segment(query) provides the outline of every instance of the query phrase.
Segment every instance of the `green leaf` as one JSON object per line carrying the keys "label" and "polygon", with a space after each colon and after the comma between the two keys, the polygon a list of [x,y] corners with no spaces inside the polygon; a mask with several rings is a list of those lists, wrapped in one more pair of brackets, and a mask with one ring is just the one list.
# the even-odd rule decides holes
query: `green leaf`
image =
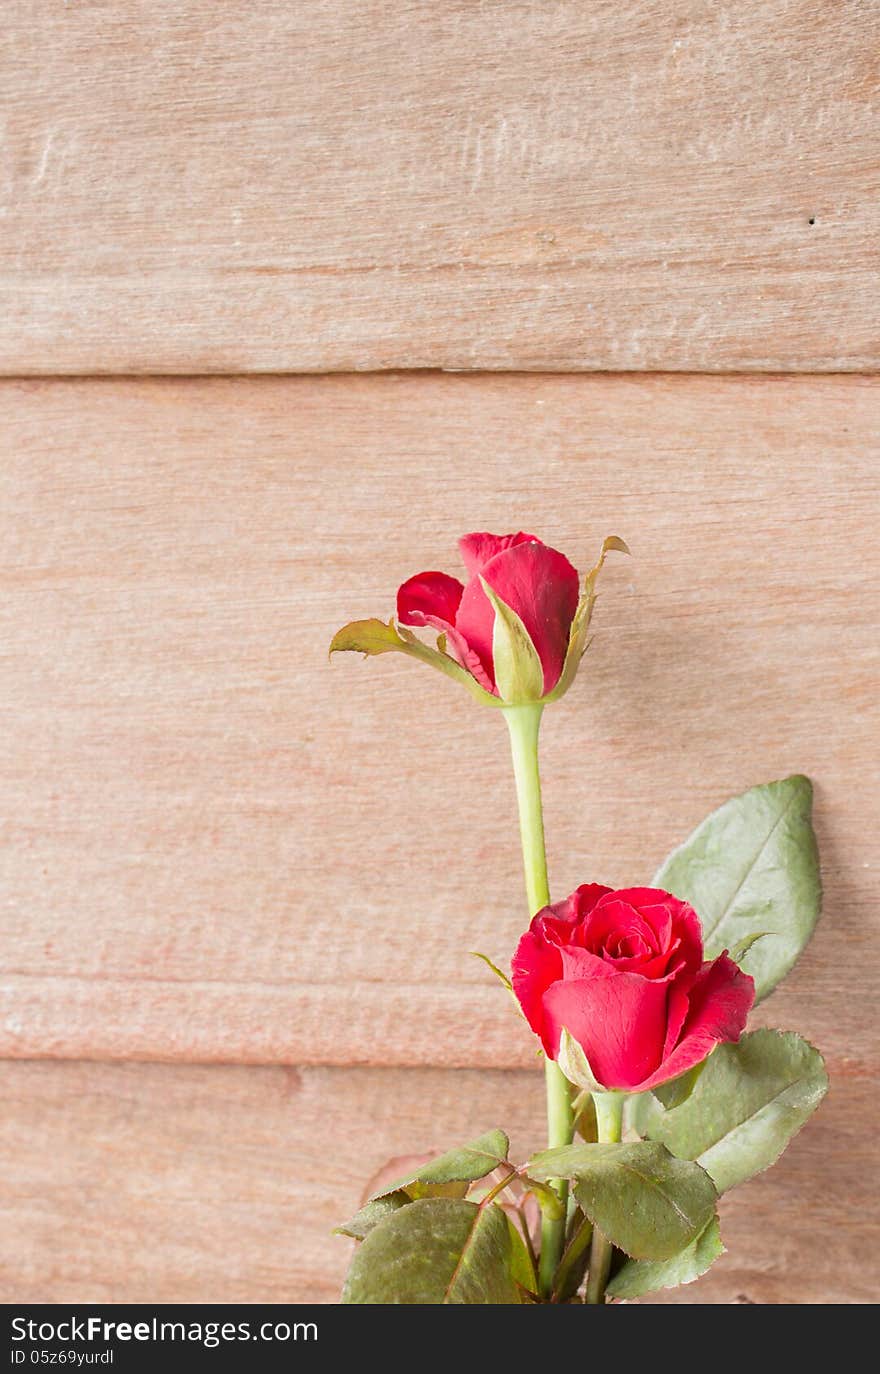
{"label": "green leaf", "polygon": [[508,1161],[509,1141],[504,1131],[492,1130],[464,1146],[455,1148],[420,1167],[374,1195],[350,1221],[337,1228],[337,1233],[362,1239],[389,1214],[417,1199],[436,1197],[459,1199],[465,1196],[472,1182],[483,1178]]}
{"label": "green leaf", "polygon": [[504,985],[508,991],[512,991],[512,984],[510,979],[503,972],[489,957],[482,953],[477,951],[469,951],[473,956],[483,961]]}
{"label": "green leaf", "polygon": [[454,1148],[423,1166],[414,1173],[396,1181],[379,1196],[387,1196],[388,1192],[404,1189],[412,1198],[426,1196],[429,1189],[462,1183],[466,1184],[483,1178],[507,1161],[509,1149],[508,1136],[497,1128],[462,1146]]}
{"label": "green leaf", "polygon": [[515,1283],[532,1298],[538,1293],[538,1278],[532,1260],[521,1231],[510,1215],[506,1214],[510,1232],[511,1248],[510,1273]]}
{"label": "green leaf", "polygon": [[627,1260],[607,1286],[606,1292],[610,1297],[632,1299],[657,1290],[691,1283],[707,1271],[712,1264],[724,1251],[717,1218],[713,1217],[698,1237],[676,1256],[665,1261]]}
{"label": "green leaf", "polygon": [[655,1096],[665,1108],[671,1109],[680,1105],[691,1095],[708,1060],[704,1059],[685,1073],[654,1088],[653,1092]]}
{"label": "green leaf", "polygon": [[466,1196],[470,1186],[467,1182],[452,1181],[441,1183],[425,1183],[417,1179],[409,1183],[404,1190],[411,1201],[427,1197],[441,1197],[458,1199]]}
{"label": "green leaf", "polygon": [[362,1240],[382,1221],[389,1215],[411,1202],[409,1195],[402,1191],[394,1191],[370,1200],[348,1221],[334,1229],[334,1234],[343,1235]]}
{"label": "green leaf", "polygon": [[583,588],[570,630],[568,645],[561,675],[556,685],[544,700],[549,701],[557,700],[567,691],[577,673],[580,661],[588,645],[587,636],[596,598],[595,585],[607,555],[611,550],[631,554],[624,540],[617,536],[608,536],[603,542],[598,560],[585,576]]}
{"label": "green leaf", "polygon": [[482,1207],[469,1201],[431,1198],[418,1200],[388,1216],[369,1233],[353,1257],[342,1296],[344,1304],[521,1304],[522,1295],[516,1275],[521,1274],[522,1255],[515,1255],[509,1221],[503,1210],[493,1203]]}
{"label": "green leaf", "polygon": [[788,1143],[820,1103],[827,1089],[827,1076],[821,1054],[796,1034],[764,1029],[745,1034],[737,1044],[721,1044],[713,1051],[693,1092],[686,1102],[670,1111],[657,1110],[639,1119],[649,1138],[660,1141],[680,1158],[697,1161],[712,1178],[721,1193],[774,1164]]}
{"label": "green leaf", "polygon": [[743,955],[743,967],[755,980],[758,1001],[784,977],[811,936],[821,909],[821,888],[817,847],[811,823],[812,786],[807,778],[797,775],[750,789],[718,808],[668,857],[655,876],[654,883],[693,905],[702,922],[706,958],[712,958],[758,933],[765,936]]}
{"label": "green leaf", "polygon": [[536,648],[520,617],[498,596],[482,576],[481,584],[495,612],[492,649],[495,681],[500,697],[506,705],[538,702],[543,695],[543,669]]}
{"label": "green leaf", "polygon": [[669,1260],[698,1236],[714,1214],[716,1193],[710,1177],[697,1165],[684,1161],[653,1141],[642,1142],[619,1144],[575,1144],[541,1152],[528,1163],[529,1174],[541,1179],[564,1177],[573,1179],[576,1198],[585,1214],[608,1239],[635,1259]]}
{"label": "green leaf", "polygon": [[396,626],[393,619],[387,623],[375,618],[348,623],[337,632],[331,642],[329,653],[357,651],[368,657],[390,652],[401,652],[440,670],[463,686],[484,704],[499,707],[504,704],[491,693],[484,690],[472,675],[445,651],[445,638],[438,639],[438,648],[431,648],[406,627]]}

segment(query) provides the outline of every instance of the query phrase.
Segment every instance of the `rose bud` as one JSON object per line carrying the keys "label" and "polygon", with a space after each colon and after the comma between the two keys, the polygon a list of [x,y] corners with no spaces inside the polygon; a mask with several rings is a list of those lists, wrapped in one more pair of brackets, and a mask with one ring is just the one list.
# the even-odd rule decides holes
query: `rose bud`
{"label": "rose bud", "polygon": [[704,961],[700,920],[693,908],[663,890],[647,888],[613,889],[593,884],[579,887],[570,897],[539,912],[520,941],[512,963],[512,988],[533,1031],[541,1038],[546,1053],[580,1086],[607,1091],[643,1092],[679,1076],[703,1061],[717,1043],[738,1040],[754,1000],[754,983],[725,952],[712,961]]}
{"label": "rose bud", "polygon": [[[458,543],[469,578],[466,583],[439,571],[426,571],[406,580],[397,593],[397,624],[371,620],[351,623],[335,636],[330,650],[358,649],[369,655],[398,649],[433,664],[459,680],[484,702],[499,706],[542,702],[560,697],[572,682],[587,642],[587,632],[595,598],[594,583],[609,549],[628,551],[623,541],[613,536],[605,540],[597,563],[586,576],[582,590],[577,571],[563,555],[527,533],[502,535],[475,533],[464,536]],[[408,627],[435,629],[439,635],[436,650],[421,642]]]}

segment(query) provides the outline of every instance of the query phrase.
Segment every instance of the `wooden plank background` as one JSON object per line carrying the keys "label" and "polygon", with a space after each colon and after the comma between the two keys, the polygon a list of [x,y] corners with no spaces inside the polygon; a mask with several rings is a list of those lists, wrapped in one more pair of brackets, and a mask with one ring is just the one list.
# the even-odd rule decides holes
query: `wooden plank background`
{"label": "wooden plank background", "polygon": [[875,4],[818,0],[741,0],[737,5],[681,0],[516,0],[476,5],[470,0],[302,0],[289,6],[269,0],[77,0],[6,0],[0,62],[0,368],[9,373],[318,371],[379,368],[864,370],[880,363],[875,271],[880,217],[876,116],[880,14]]}
{"label": "wooden plank background", "polygon": [[[18,1062],[0,1065],[0,1094],[8,1109],[0,1117],[0,1288],[5,1302],[244,1302],[337,1301],[350,1245],[329,1232],[355,1209],[368,1176],[397,1154],[444,1147],[504,1119],[519,1158],[542,1133],[542,1078],[538,1072],[315,1069]],[[728,1251],[699,1283],[662,1296],[663,1302],[862,1303],[877,1299],[872,1217],[866,1206],[865,1181],[877,1177],[879,1137],[864,1128],[876,1113],[878,1079],[835,1075],[829,1099],[776,1167],[722,1200],[722,1228]]]}
{"label": "wooden plank background", "polygon": [[473,948],[505,963],[525,922],[512,783],[503,722],[444,678],[406,660],[326,659],[331,632],[347,618],[392,612],[397,582],[422,567],[455,566],[454,534],[471,527],[532,527],[587,567],[606,531],[625,534],[635,557],[608,562],[590,655],[569,698],[547,714],[544,732],[547,824],[554,889],[560,896],[582,881],[640,882],[709,809],[748,785],[801,769],[814,777],[827,892],[825,922],[794,978],[765,1008],[772,1022],[799,1027],[836,1058],[877,1052],[877,1026],[863,1023],[879,974],[876,778],[880,463],[880,384],[860,378],[432,377],[6,383],[4,397],[2,748],[6,794],[2,838],[6,926],[0,1045],[4,1055],[354,1064],[531,1065],[535,1047]]}
{"label": "wooden plank background", "polygon": [[779,1166],[723,1202],[727,1257],[668,1302],[870,1302],[879,1296],[874,1187],[878,1117],[878,740],[880,413],[877,6],[798,0],[436,3],[118,0],[10,0],[0,51],[0,841],[0,1301],[336,1301],[348,1247],[329,1233],[389,1157],[441,1148],[498,1122],[522,1156],[541,1140],[541,1091],[533,1042],[471,949],[505,962],[524,921],[513,792],[502,722],[440,676],[403,661],[326,660],[328,638],[344,619],[391,612],[397,582],[425,566],[455,568],[454,537],[470,528],[532,528],[586,566],[606,533],[624,534],[635,557],[608,561],[590,654],[573,692],[545,718],[544,760],[552,887],[637,881],[714,805],[749,784],[800,769],[813,776],[826,896],[824,921],[799,966],[755,1020],[801,1030],[826,1053],[831,1095]]}
{"label": "wooden plank background", "polygon": [[[540,1140],[541,1088],[533,1074],[534,1046],[503,994],[467,952],[479,947],[504,962],[524,921],[511,780],[502,723],[445,680],[405,661],[326,660],[328,637],[344,617],[389,611],[397,581],[420,566],[454,566],[453,531],[529,524],[585,561],[610,529],[626,534],[635,556],[608,564],[586,671],[544,726],[548,832],[556,892],[590,878],[635,881],[715,803],[750,783],[801,768],[815,777],[827,912],[810,950],[758,1019],[808,1033],[827,1054],[835,1092],[786,1165],[728,1204],[730,1255],[709,1279],[671,1301],[865,1301],[877,1274],[864,1255],[865,1213],[863,1128],[876,1119],[878,931],[876,899],[877,547],[873,532],[880,474],[880,382],[864,378],[383,376],[363,378],[7,382],[0,387],[4,434],[2,684],[4,960],[0,1048],[7,1062],[8,1237],[3,1263],[8,1299],[335,1298],[346,1253],[328,1230],[384,1158],[461,1138],[487,1123],[485,1103],[527,1149]],[[337,1142],[331,1200],[316,1197],[328,1137]],[[830,1153],[847,1161],[829,1193],[815,1188]],[[64,1235],[76,1235],[76,1268],[58,1264]],[[291,1068],[192,1067],[194,1059]],[[178,1060],[177,1067],[82,1061]],[[834,1242],[814,1242],[833,1214]],[[767,1257],[767,1231],[784,1239]]]}

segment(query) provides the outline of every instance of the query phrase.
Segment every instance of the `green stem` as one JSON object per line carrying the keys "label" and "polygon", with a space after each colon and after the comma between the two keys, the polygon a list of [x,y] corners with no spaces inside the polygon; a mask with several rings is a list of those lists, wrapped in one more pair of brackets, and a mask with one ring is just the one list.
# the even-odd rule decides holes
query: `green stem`
{"label": "green stem", "polygon": [[[504,708],[509,731],[518,805],[526,891],[530,916],[534,915],[549,903],[549,895],[538,758],[538,738],[543,706],[537,703]],[[569,1144],[574,1136],[570,1086],[555,1062],[547,1058],[545,1067],[549,1148]],[[554,1276],[564,1248],[566,1219],[564,1214],[558,1219],[543,1213],[539,1276],[541,1295],[548,1299],[552,1292]],[[567,1203],[568,1185],[565,1180],[553,1180],[552,1185],[563,1203]]]}
{"label": "green stem", "polygon": [[[584,1216],[575,1230],[564,1252],[555,1276],[554,1289],[554,1300],[558,1302],[566,1302],[574,1295],[583,1276],[584,1268],[580,1263],[592,1238],[593,1228],[588,1218]],[[577,1268],[579,1273],[574,1272]]]}
{"label": "green stem", "polygon": [[481,1200],[479,1205],[484,1208],[488,1206],[501,1192],[505,1190],[514,1178],[517,1177],[517,1170],[511,1166],[508,1173],[498,1182],[489,1191]]}
{"label": "green stem", "polygon": [[[593,1232],[586,1300],[588,1305],[605,1305],[605,1288],[608,1280],[613,1250],[612,1243],[597,1228]],[[625,1095],[621,1093],[605,1093],[597,1092],[593,1094],[596,1108],[598,1141],[602,1143],[617,1143],[621,1140],[622,1118]]]}
{"label": "green stem", "polygon": [[506,708],[504,714],[509,729],[517,798],[526,890],[529,912],[532,916],[549,903],[549,896],[538,757],[538,739],[543,705],[533,704]]}

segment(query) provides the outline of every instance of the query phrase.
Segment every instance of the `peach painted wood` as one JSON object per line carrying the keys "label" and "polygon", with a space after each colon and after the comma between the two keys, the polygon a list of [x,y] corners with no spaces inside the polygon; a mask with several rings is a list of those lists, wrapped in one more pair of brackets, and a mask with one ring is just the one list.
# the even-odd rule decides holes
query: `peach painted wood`
{"label": "peach painted wood", "polygon": [[532,528],[586,566],[606,532],[625,535],[635,557],[609,559],[597,609],[595,641],[574,689],[544,720],[546,815],[553,892],[561,897],[580,881],[639,882],[711,807],[745,786],[799,769],[813,775],[827,898],[822,927],[790,981],[761,1009],[764,1020],[808,1034],[836,1064],[877,1064],[877,817],[880,383],[868,378],[455,377],[432,374],[367,378],[7,382],[1,386],[0,619],[0,1054],[11,1057],[530,1067],[535,1045],[474,949],[506,962],[525,920],[504,723],[439,674],[405,660],[326,659],[330,635],[345,618],[391,612],[397,582],[422,567],[456,567],[455,535],[469,528]]}
{"label": "peach painted wood", "polygon": [[[356,1208],[366,1180],[393,1156],[440,1149],[502,1121],[512,1133],[514,1157],[520,1161],[542,1138],[540,1073],[365,1070],[9,1062],[0,1064],[0,1300],[7,1302],[336,1302],[351,1245],[330,1231]],[[880,1290],[868,1184],[878,1168],[876,1135],[865,1128],[876,1118],[877,1079],[836,1075],[829,1098],[776,1167],[722,1201],[722,1230],[728,1250],[705,1279],[670,1296],[674,1302],[843,1303],[876,1301]]]}
{"label": "peach painted wood", "polygon": [[0,369],[7,373],[332,371],[407,368],[570,370],[866,370],[880,363],[876,286],[878,233],[877,58],[880,24],[877,6],[833,0],[742,0],[737,6],[680,0],[517,0],[511,3],[302,0],[296,4],[232,0],[6,1],[0,55]]}

